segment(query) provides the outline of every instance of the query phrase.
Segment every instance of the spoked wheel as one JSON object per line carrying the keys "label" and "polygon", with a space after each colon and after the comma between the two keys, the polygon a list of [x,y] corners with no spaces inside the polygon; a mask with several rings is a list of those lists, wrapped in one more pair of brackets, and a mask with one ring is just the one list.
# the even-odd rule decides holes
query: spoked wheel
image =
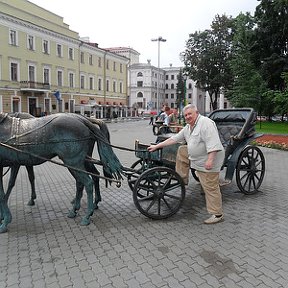
{"label": "spoked wheel", "polygon": [[133,196],[134,204],[141,213],[147,217],[154,219],[164,219],[169,217],[176,213],[180,209],[185,197],[185,186],[181,176],[173,170],[167,167],[154,167],[143,172],[138,179],[135,184],[133,192]]}
{"label": "spoked wheel", "polygon": [[258,147],[254,146],[247,146],[240,154],[236,168],[236,181],[237,185],[241,192],[245,194],[253,194],[257,192],[262,183],[264,177],[265,171],[265,159],[262,152]]}
{"label": "spoked wheel", "polygon": [[133,191],[134,189],[135,184],[140,175],[146,170],[147,170],[147,161],[142,159],[139,159],[131,165],[131,167],[134,171],[134,173],[130,174],[127,176],[128,184],[131,190]]}

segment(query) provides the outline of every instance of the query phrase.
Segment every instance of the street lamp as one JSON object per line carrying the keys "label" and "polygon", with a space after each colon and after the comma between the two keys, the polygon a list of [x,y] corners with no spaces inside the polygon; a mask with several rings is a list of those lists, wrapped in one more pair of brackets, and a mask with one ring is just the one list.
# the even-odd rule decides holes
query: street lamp
{"label": "street lamp", "polygon": [[166,42],[166,39],[162,38],[162,36],[157,37],[159,38],[151,39],[151,41],[156,42],[157,40],[158,44],[158,65],[157,82],[157,102],[156,106],[157,112],[158,113],[160,109],[159,108],[159,100],[160,96],[159,91],[159,85],[160,63],[160,42]]}

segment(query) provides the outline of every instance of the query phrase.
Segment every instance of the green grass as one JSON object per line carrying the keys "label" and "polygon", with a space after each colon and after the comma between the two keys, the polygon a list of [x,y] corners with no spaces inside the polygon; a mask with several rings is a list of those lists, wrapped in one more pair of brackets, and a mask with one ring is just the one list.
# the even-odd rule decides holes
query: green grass
{"label": "green grass", "polygon": [[[258,133],[273,134],[288,134],[288,122],[277,122],[261,121],[261,123],[258,120],[255,127]],[[260,127],[261,124],[261,128]]]}

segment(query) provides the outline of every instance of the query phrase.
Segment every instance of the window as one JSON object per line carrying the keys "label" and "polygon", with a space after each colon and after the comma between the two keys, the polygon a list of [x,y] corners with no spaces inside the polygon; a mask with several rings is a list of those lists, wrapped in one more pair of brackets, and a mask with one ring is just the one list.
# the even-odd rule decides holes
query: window
{"label": "window", "polygon": [[[143,98],[143,93],[142,92],[138,92],[137,95],[138,98]],[[137,103],[141,103],[143,102],[139,102]]]}
{"label": "window", "polygon": [[114,79],[113,84],[113,92],[117,92],[116,89],[116,81]]}
{"label": "window", "polygon": [[98,66],[99,68],[103,66],[102,65],[101,57],[98,57]]}
{"label": "window", "polygon": [[113,65],[113,71],[116,71],[116,62],[114,60]]}
{"label": "window", "polygon": [[14,62],[13,61],[10,65],[10,75],[11,81],[18,81],[18,63]]}
{"label": "window", "polygon": [[28,75],[29,79],[27,79],[31,82],[35,82],[35,66],[29,65],[28,70]]}
{"label": "window", "polygon": [[17,32],[14,30],[10,30],[9,33],[9,44],[12,45],[17,46],[18,42],[17,36]]}
{"label": "window", "polygon": [[171,93],[171,99],[174,99],[174,93]]}
{"label": "window", "polygon": [[109,91],[109,80],[106,80],[106,91]]}
{"label": "window", "polygon": [[188,85],[188,89],[192,89],[192,83],[189,83]]}
{"label": "window", "polygon": [[74,75],[71,71],[68,75],[69,79],[69,86],[70,88],[74,88]]}
{"label": "window", "polygon": [[44,83],[50,83],[50,72],[49,68],[44,68],[43,73],[43,79]]}
{"label": "window", "polygon": [[43,53],[45,54],[49,54],[50,52],[49,41],[47,40],[43,40]]}
{"label": "window", "polygon": [[68,51],[68,59],[70,60],[74,60],[74,52],[73,48],[69,48]]}
{"label": "window", "polygon": [[106,65],[106,69],[109,70],[109,60],[107,58]]}
{"label": "window", "polygon": [[93,65],[93,55],[90,54],[89,57],[89,65]]}
{"label": "window", "polygon": [[57,55],[58,57],[62,57],[62,45],[61,44],[57,44]]}
{"label": "window", "polygon": [[168,84],[165,84],[165,89],[169,89],[168,86]]}
{"label": "window", "polygon": [[81,75],[80,80],[80,88],[83,89],[85,88],[85,76],[83,75]]}
{"label": "window", "polygon": [[85,61],[84,60],[84,52],[81,52],[80,56],[80,60],[83,65]]}
{"label": "window", "polygon": [[171,80],[174,80],[174,75],[171,75]]}
{"label": "window", "polygon": [[143,87],[143,81],[137,81],[137,87]]}
{"label": "window", "polygon": [[119,89],[120,91],[118,92],[123,93],[123,83],[121,81],[119,84]]}
{"label": "window", "polygon": [[94,89],[94,78],[93,77],[89,77],[89,89],[92,90]]}
{"label": "window", "polygon": [[124,65],[120,64],[120,73],[123,73],[123,66]]}
{"label": "window", "polygon": [[27,47],[29,50],[33,50],[34,52],[35,48],[35,41],[34,36],[30,35],[28,35],[27,42]]}
{"label": "window", "polygon": [[59,87],[62,87],[63,85],[63,71],[58,70],[57,73],[57,83]]}
{"label": "window", "polygon": [[171,87],[171,89],[174,89],[174,84],[172,82]]}
{"label": "window", "polygon": [[169,78],[169,75],[166,75],[166,80],[170,79]]}
{"label": "window", "polygon": [[98,79],[98,90],[101,91],[102,89],[102,83],[101,79]]}

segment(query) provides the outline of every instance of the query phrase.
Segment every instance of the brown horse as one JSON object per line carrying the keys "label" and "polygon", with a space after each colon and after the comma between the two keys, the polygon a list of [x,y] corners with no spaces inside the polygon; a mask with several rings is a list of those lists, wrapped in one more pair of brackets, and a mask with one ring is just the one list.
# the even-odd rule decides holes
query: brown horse
{"label": "brown horse", "polygon": [[12,221],[12,216],[7,203],[9,195],[4,193],[3,184],[3,166],[10,166],[10,167],[22,165],[31,166],[39,165],[57,156],[61,159],[76,181],[77,190],[75,202],[68,216],[75,217],[77,212],[80,208],[80,202],[82,194],[82,189],[84,186],[87,194],[87,211],[81,222],[82,225],[88,225],[94,210],[93,199],[93,180],[87,173],[94,164],[87,162],[87,155],[91,155],[95,142],[97,142],[98,151],[105,175],[111,178],[121,179],[121,175],[123,168],[119,160],[113,151],[106,136],[99,128],[83,116],[71,113],[60,113],[44,117],[28,119],[20,119],[6,115],[8,114],[0,114],[0,210],[2,221],[0,227],[0,232],[7,232],[7,225]]}

